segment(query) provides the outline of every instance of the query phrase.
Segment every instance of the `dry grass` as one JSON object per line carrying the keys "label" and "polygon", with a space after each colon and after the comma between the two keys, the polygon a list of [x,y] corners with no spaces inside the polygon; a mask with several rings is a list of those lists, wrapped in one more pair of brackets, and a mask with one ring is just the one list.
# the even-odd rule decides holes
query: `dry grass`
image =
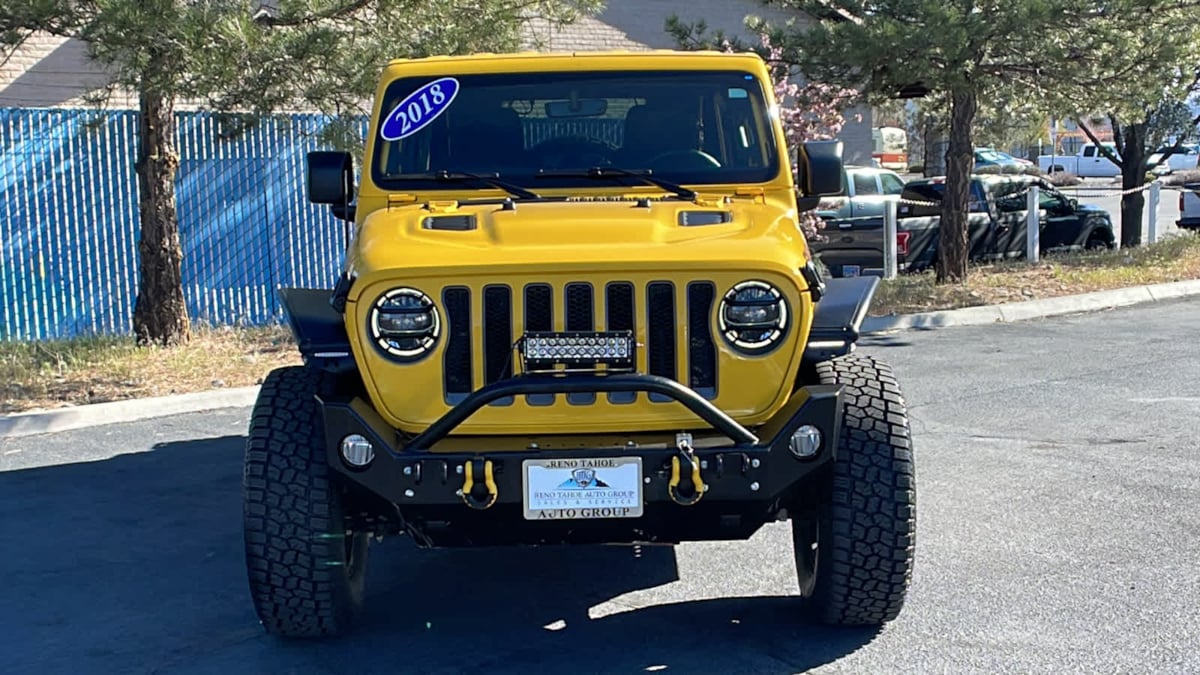
{"label": "dry grass", "polygon": [[1153,245],[1119,251],[1051,255],[1032,265],[1022,262],[1010,262],[976,266],[971,269],[967,283],[963,285],[935,285],[933,271],[905,276],[880,284],[871,309],[871,315],[903,314],[1037,299],[1141,285],[1200,278],[1200,236],[1185,234],[1166,239]]}
{"label": "dry grass", "polygon": [[131,337],[94,337],[52,342],[0,342],[0,414],[136,398],[255,385],[273,368],[300,362],[290,334],[285,327],[265,328],[197,328],[191,342],[183,346],[138,348]]}

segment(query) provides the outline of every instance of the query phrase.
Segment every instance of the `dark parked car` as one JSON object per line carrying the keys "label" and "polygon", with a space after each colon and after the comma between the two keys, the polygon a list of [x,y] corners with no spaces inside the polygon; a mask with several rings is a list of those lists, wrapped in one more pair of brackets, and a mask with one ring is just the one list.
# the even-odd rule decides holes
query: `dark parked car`
{"label": "dark parked car", "polygon": [[[976,176],[971,179],[968,225],[971,258],[976,261],[1024,257],[1026,248],[1027,189],[1036,184],[1040,189],[1040,250],[1044,252],[1105,248],[1115,244],[1111,218],[1107,211],[1069,199],[1042,178],[1021,175]],[[931,266],[936,261],[941,202],[945,187],[945,178],[914,180],[905,186],[898,209],[897,234],[897,268],[902,271],[920,270]],[[822,240],[813,242],[813,250],[834,277],[883,273],[883,218],[863,219],[827,220]]]}
{"label": "dark parked car", "polygon": [[1008,174],[1035,173],[1034,164],[1026,160],[1019,159],[1007,153],[990,148],[976,148],[974,152],[974,165],[977,171],[985,169],[979,173],[1003,173]]}

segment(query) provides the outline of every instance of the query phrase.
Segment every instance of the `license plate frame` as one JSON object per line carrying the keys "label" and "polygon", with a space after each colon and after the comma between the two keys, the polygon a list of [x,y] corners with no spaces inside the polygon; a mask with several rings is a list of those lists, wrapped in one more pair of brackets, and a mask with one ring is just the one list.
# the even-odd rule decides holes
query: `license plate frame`
{"label": "license plate frame", "polygon": [[862,270],[861,265],[842,265],[842,273],[844,277],[856,277],[861,276]]}
{"label": "license plate frame", "polygon": [[522,500],[524,519],[536,521],[639,518],[644,514],[644,481],[642,457],[572,458],[527,459],[522,462]]}

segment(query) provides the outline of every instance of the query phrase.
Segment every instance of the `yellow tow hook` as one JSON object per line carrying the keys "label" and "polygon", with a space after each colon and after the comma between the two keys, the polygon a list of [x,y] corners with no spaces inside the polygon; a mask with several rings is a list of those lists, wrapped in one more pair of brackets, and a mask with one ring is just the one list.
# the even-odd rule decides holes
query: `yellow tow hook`
{"label": "yellow tow hook", "polygon": [[[677,434],[676,444],[680,454],[671,457],[671,476],[668,486],[668,492],[671,499],[676,503],[683,506],[692,506],[701,500],[708,487],[702,480],[700,467],[695,457],[691,434]],[[681,458],[690,467],[691,475],[690,487],[680,490],[681,476]]]}
{"label": "yellow tow hook", "polygon": [[[493,465],[492,460],[474,459],[466,462],[464,466],[464,483],[459,493],[465,504],[474,510],[486,510],[494,505],[498,497],[498,489],[494,480]],[[486,491],[486,495],[476,495],[476,489],[478,485],[475,479],[476,471],[483,474],[482,485]]]}

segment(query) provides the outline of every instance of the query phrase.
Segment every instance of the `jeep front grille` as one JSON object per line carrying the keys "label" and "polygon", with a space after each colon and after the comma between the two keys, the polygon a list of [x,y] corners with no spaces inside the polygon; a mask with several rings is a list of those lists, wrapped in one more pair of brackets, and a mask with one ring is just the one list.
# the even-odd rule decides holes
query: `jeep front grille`
{"label": "jeep front grille", "polygon": [[[531,283],[516,291],[508,285],[492,284],[482,287],[482,331],[472,332],[472,290],[461,286],[447,287],[441,292],[448,326],[443,362],[444,398],[449,405],[457,403],[474,389],[512,376],[517,371],[515,343],[525,331],[547,331],[632,330],[646,341],[639,348],[639,370],[680,381],[711,400],[717,393],[717,352],[710,326],[716,290],[712,281],[694,281],[687,284],[682,307],[677,307],[676,288],[673,282],[657,281],[645,285],[640,292],[631,281],[613,281],[601,285],[580,281],[563,284]],[[638,394],[624,392],[605,394],[608,404],[633,404]],[[570,394],[566,400],[573,405],[588,405],[596,402],[596,394]],[[528,405],[552,405],[556,399],[553,394],[527,395]],[[680,329],[688,331],[684,363],[680,363],[677,340]],[[520,317],[515,310],[514,292],[521,294]],[[652,402],[670,401],[661,395],[651,395]],[[511,397],[491,405],[512,405]],[[482,363],[481,373],[473,371],[476,363]]]}

